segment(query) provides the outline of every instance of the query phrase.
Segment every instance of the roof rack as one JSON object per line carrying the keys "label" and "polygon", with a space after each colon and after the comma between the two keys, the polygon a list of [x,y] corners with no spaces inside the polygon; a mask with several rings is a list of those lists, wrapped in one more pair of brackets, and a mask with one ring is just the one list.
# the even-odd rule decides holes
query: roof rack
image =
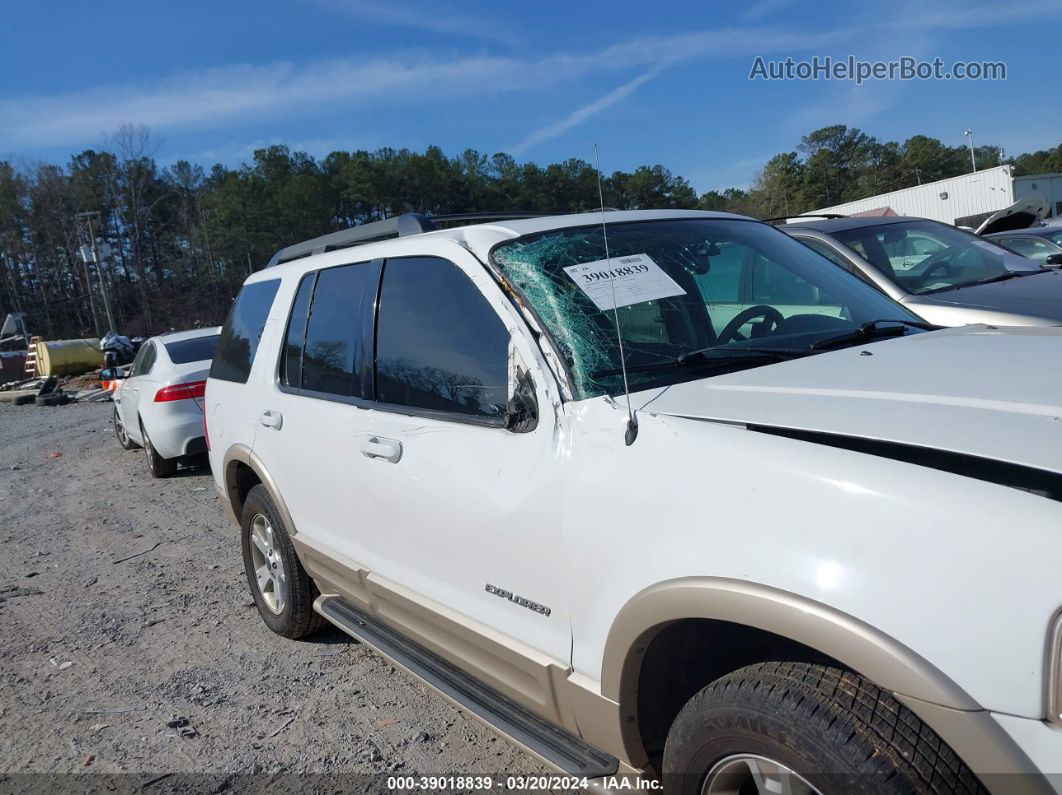
{"label": "roof rack", "polygon": [[377,241],[434,231],[438,229],[436,222],[482,222],[490,220],[512,220],[546,216],[550,213],[510,212],[505,213],[487,212],[429,216],[417,213],[406,213],[370,223],[362,224],[285,247],[276,252],[267,264],[266,268],[308,256]]}
{"label": "roof rack", "polygon": [[282,248],[273,255],[266,267],[272,266],[315,254],[336,250],[370,242],[432,231],[436,228],[431,219],[424,215],[415,213],[407,213],[382,220],[356,226],[321,236]]}
{"label": "roof rack", "polygon": [[848,216],[842,214],[828,213],[818,214],[808,213],[806,214],[784,216],[761,219],[762,223],[773,223],[779,221],[787,221],[792,218],[809,218],[834,219],[847,218]]}

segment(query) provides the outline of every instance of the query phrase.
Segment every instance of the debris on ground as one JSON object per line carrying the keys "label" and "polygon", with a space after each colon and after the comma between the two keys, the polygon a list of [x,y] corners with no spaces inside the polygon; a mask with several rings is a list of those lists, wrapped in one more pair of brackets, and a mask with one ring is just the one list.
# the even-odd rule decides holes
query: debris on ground
{"label": "debris on ground", "polygon": [[186,737],[195,737],[199,734],[186,716],[175,716],[166,722],[166,726],[172,729],[176,729],[177,736]]}

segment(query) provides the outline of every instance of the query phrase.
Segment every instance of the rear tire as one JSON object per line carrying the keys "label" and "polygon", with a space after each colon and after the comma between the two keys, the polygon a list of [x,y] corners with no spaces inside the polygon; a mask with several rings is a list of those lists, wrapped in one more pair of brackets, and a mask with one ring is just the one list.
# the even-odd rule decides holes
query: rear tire
{"label": "rear tire", "polygon": [[670,728],[665,747],[663,770],[666,792],[684,795],[735,792],[854,793],[881,795],[896,793],[982,793],[986,790],[955,753],[905,706],[858,674],[825,665],[783,662],[767,662],[748,666],[710,683],[685,705]]}
{"label": "rear tire", "polygon": [[131,450],[140,447],[132,439],[129,435],[121,419],[119,411],[116,405],[113,415],[113,424],[116,436],[122,448],[126,450]]}
{"label": "rear tire", "polygon": [[141,420],[140,427],[143,441],[143,445],[146,455],[149,469],[153,477],[158,478],[163,478],[171,476],[176,473],[178,466],[178,459],[168,459],[164,458],[155,450],[145,429]]}
{"label": "rear tire", "polygon": [[328,622],[313,609],[313,603],[320,593],[299,560],[279,512],[265,487],[259,484],[250,490],[243,506],[241,521],[241,540],[245,571],[250,589],[262,620],[276,634],[292,639],[304,638],[327,626]]}

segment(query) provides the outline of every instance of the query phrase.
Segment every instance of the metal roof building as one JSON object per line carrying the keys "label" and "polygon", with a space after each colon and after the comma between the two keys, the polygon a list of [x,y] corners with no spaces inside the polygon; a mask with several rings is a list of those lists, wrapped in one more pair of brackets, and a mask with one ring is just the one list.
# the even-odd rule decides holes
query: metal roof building
{"label": "metal roof building", "polygon": [[975,227],[991,214],[1025,198],[1038,197],[1046,199],[1051,216],[1062,216],[1062,174],[1051,174],[1014,177],[1013,166],[1004,165],[934,182],[920,185],[816,210],[813,214],[884,214],[887,209],[898,215],[924,217],[955,225]]}

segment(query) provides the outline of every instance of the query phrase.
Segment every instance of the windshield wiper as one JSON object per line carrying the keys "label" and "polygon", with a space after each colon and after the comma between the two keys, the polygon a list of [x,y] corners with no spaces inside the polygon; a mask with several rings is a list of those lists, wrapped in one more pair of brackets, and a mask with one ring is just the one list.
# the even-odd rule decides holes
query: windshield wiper
{"label": "windshield wiper", "polygon": [[956,286],[959,287],[992,283],[999,282],[1010,279],[1049,271],[1050,269],[1043,268],[1038,270],[1018,271],[1010,271],[991,277]]}
{"label": "windshield wiper", "polygon": [[841,334],[821,339],[809,345],[810,350],[821,350],[852,343],[855,344],[885,337],[905,335],[908,327],[930,330],[938,327],[925,323],[902,320],[877,319],[864,323],[854,330]]}
{"label": "windshield wiper", "polygon": [[[809,355],[810,351],[786,349],[709,347],[684,353],[672,359],[645,364],[628,366],[625,372],[632,373],[686,367],[694,365],[704,366],[711,365],[720,368],[771,363]],[[610,368],[591,372],[591,377],[595,378],[623,374],[623,368]]]}

